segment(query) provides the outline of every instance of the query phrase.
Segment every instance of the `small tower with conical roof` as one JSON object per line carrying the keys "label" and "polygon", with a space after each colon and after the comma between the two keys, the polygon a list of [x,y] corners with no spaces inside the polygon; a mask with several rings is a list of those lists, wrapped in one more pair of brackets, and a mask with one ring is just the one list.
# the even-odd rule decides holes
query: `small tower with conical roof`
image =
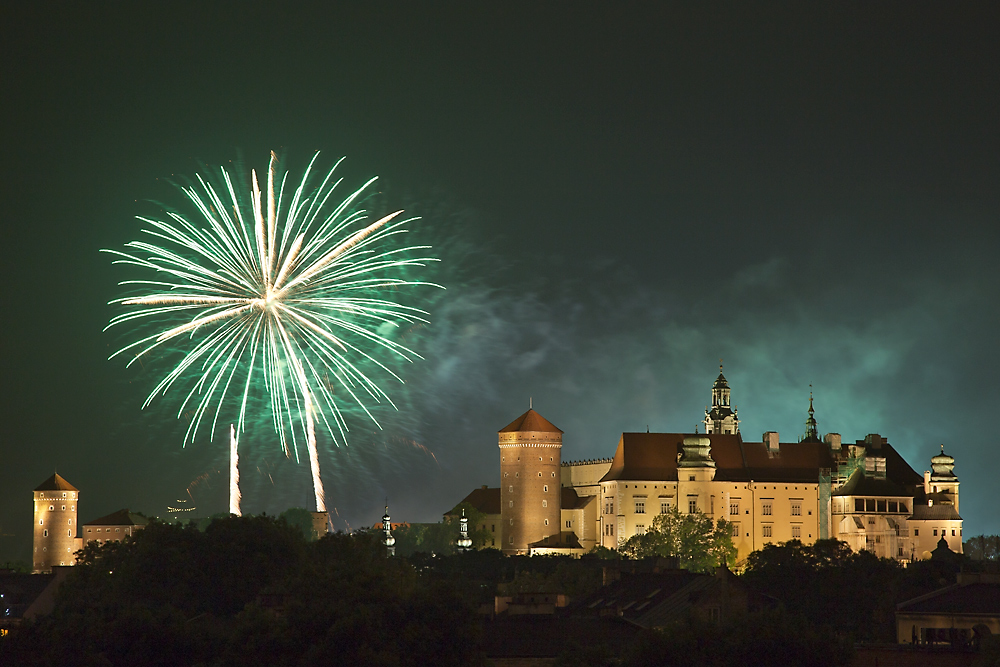
{"label": "small tower with conical roof", "polygon": [[704,422],[706,434],[735,434],[739,432],[739,421],[737,411],[731,404],[730,388],[726,379],[722,372],[724,366],[720,363],[720,373],[712,387],[712,405],[711,409],[706,408]]}
{"label": "small tower with conical roof", "polygon": [[393,556],[395,552],[394,546],[395,540],[391,533],[391,521],[387,504],[382,520],[383,543],[386,549],[387,556]]}
{"label": "small tower with conical roof", "polygon": [[804,434],[799,441],[812,443],[821,442],[818,433],[817,423],[814,416],[813,399],[813,393],[811,390],[810,393],[808,415],[806,422],[806,429]]}
{"label": "small tower with conical roof", "polygon": [[67,566],[75,564],[75,552],[81,548],[81,539],[77,537],[79,490],[58,474],[54,474],[34,490],[33,573],[50,572],[53,566]]}
{"label": "small tower with conical roof", "polygon": [[499,445],[501,457],[501,520],[503,527],[504,543],[501,550],[508,554],[529,554],[531,546],[557,546],[560,534],[561,482],[560,476],[562,432],[532,408],[499,431]]}

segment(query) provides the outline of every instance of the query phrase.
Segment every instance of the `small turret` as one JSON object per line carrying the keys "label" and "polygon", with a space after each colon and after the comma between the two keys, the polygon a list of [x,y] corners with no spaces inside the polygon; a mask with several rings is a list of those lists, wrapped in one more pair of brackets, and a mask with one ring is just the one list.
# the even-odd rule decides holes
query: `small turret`
{"label": "small turret", "polygon": [[391,533],[391,522],[387,504],[385,507],[385,512],[382,518],[383,544],[386,548],[387,554],[389,556],[393,556],[395,552],[394,546],[395,540]]}
{"label": "small turret", "polygon": [[457,550],[461,553],[471,550],[472,545],[472,541],[469,537],[468,532],[468,519],[465,514],[465,509],[463,508],[460,520],[460,536],[456,543]]}

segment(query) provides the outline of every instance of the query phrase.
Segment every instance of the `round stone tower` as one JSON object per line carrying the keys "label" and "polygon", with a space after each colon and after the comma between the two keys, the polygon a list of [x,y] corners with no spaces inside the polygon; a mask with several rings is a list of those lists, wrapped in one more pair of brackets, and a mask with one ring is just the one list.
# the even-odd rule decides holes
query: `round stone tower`
{"label": "round stone tower", "polygon": [[559,544],[561,499],[560,475],[562,431],[532,409],[530,409],[499,432],[499,445],[501,457],[501,518],[504,536],[502,550],[508,554],[527,554],[531,547],[553,547]]}
{"label": "round stone tower", "polygon": [[49,572],[55,566],[75,564],[75,552],[81,548],[81,540],[77,538],[77,509],[79,498],[79,491],[58,474],[55,474],[34,490],[33,569],[33,573]]}

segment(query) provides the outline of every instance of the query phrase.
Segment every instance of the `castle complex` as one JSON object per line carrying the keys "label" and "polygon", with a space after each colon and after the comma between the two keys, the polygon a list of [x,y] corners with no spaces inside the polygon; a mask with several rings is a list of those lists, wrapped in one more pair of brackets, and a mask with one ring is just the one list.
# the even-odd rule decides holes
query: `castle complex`
{"label": "castle complex", "polygon": [[490,545],[510,554],[582,553],[597,545],[613,548],[650,527],[656,515],[676,508],[683,513],[702,513],[713,519],[730,521],[739,561],[766,544],[796,539],[808,544],[820,539],[835,538],[884,557],[906,562],[928,558],[942,540],[954,552],[962,551],[962,521],[959,511],[959,481],[953,472],[954,459],[943,451],[931,459],[931,470],[919,475],[882,436],[873,433],[854,443],[843,443],[839,434],[829,433],[820,438],[811,397],[805,433],[795,442],[781,442],[777,432],[764,432],[760,442],[744,442],[736,409],[730,405],[730,386],[721,371],[712,388],[712,407],[705,412],[703,433],[622,433],[613,457],[599,460],[561,462],[562,431],[531,408],[499,432],[501,487],[476,489],[464,499],[485,515],[478,528],[490,531]]}

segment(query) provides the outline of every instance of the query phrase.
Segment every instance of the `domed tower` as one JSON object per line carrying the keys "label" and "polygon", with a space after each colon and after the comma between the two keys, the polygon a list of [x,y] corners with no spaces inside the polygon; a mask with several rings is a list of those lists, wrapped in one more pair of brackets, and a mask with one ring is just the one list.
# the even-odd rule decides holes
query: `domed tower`
{"label": "domed tower", "polygon": [[946,454],[944,450],[944,445],[941,445],[941,453],[931,458],[931,465],[932,469],[929,482],[930,488],[929,498],[934,499],[936,503],[953,505],[956,512],[960,512],[959,507],[959,480],[953,471],[955,463],[954,457]]}
{"label": "domed tower", "polygon": [[58,474],[54,474],[34,490],[33,569],[33,573],[50,572],[53,566],[67,565],[75,565],[75,552],[81,548],[80,540],[77,536],[77,507],[79,499],[79,491]]}
{"label": "domed tower", "polygon": [[499,445],[501,456],[501,518],[505,540],[502,549],[507,554],[528,553],[530,546],[556,546],[559,542],[561,499],[560,476],[562,431],[532,409],[530,409],[499,432]]}
{"label": "domed tower", "polygon": [[723,367],[720,362],[720,373],[713,386],[712,393],[712,405],[711,410],[706,408],[704,421],[705,427],[705,433],[710,434],[714,433],[735,434],[739,432],[739,421],[736,409],[730,406],[730,389],[727,381],[722,372]]}

